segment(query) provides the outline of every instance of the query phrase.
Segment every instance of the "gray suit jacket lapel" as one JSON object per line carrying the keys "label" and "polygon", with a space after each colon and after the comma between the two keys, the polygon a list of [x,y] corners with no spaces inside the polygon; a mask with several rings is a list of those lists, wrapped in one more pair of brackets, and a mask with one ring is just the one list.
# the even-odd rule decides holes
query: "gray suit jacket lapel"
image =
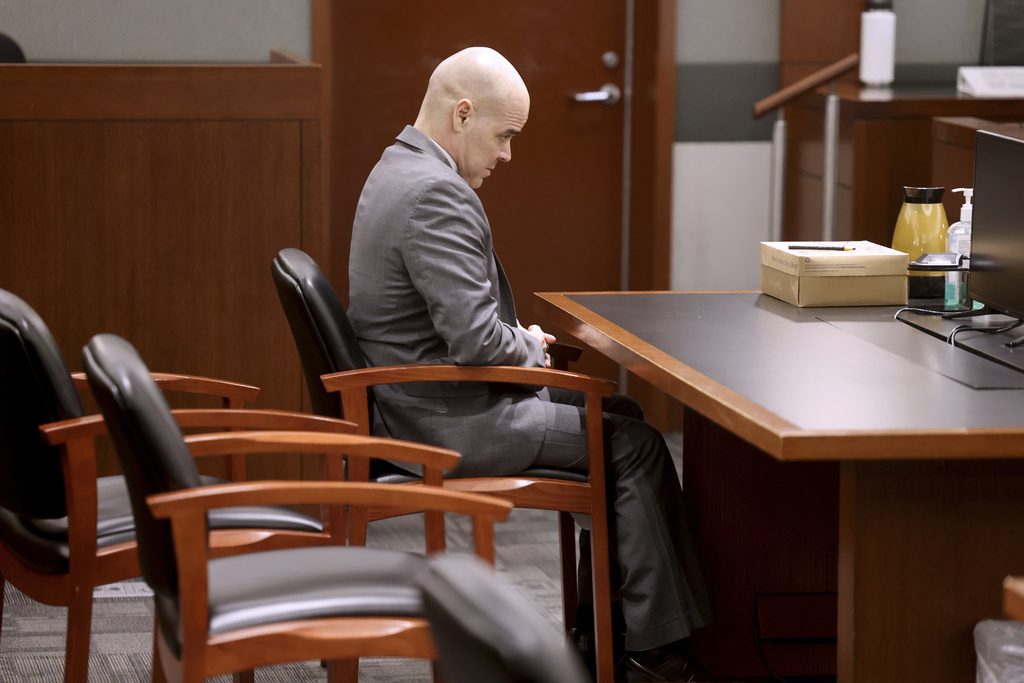
{"label": "gray suit jacket lapel", "polygon": [[504,323],[513,327],[517,326],[517,319],[512,291],[508,280],[496,252],[492,251],[493,257],[495,262],[498,277],[499,299],[499,317]]}

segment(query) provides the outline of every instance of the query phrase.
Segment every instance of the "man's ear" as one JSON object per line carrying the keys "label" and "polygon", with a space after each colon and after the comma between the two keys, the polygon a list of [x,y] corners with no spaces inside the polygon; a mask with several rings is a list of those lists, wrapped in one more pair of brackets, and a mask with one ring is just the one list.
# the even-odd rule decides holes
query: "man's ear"
{"label": "man's ear", "polygon": [[454,126],[457,131],[464,129],[472,119],[475,113],[473,104],[469,99],[463,98],[456,103],[453,109],[452,117]]}

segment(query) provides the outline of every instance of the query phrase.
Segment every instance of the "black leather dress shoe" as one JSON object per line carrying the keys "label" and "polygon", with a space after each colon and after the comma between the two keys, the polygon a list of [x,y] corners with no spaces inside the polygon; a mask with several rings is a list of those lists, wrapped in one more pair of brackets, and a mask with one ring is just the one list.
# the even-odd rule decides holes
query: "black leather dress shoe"
{"label": "black leather dress shoe", "polygon": [[[569,630],[569,641],[581,657],[592,680],[597,681],[596,648],[596,637],[594,631],[575,627]],[[617,670],[624,653],[624,636],[617,634],[613,634],[613,657]]]}
{"label": "black leather dress shoe", "polygon": [[595,636],[594,632],[581,628],[573,627],[569,632],[569,639],[572,645],[579,654],[591,677],[591,680],[596,680],[596,659]]}
{"label": "black leather dress shoe", "polygon": [[[580,604],[573,625],[568,634],[568,640],[580,655],[592,679],[596,681],[596,636],[594,632],[592,607],[587,604]],[[612,608],[613,630],[613,659],[617,667],[624,653],[625,626],[619,606],[614,602]]]}
{"label": "black leather dress shoe", "polygon": [[712,680],[705,670],[687,653],[688,648],[682,643],[672,643],[665,646],[642,652],[627,652],[620,666],[619,679],[628,683],[655,681],[668,681],[678,683],[704,682]]}

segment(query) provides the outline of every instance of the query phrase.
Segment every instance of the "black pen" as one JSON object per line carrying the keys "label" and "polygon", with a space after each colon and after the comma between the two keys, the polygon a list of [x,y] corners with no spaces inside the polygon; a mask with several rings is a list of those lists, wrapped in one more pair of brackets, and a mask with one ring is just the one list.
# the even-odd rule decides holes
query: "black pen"
{"label": "black pen", "polygon": [[848,246],[816,245],[790,245],[788,248],[792,250],[822,250],[845,251],[855,250],[855,247]]}

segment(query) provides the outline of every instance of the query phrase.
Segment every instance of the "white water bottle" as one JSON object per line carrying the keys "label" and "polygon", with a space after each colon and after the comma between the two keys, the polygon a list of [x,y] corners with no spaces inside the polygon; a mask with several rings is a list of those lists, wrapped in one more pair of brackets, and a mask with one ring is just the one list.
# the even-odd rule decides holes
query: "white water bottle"
{"label": "white water bottle", "polygon": [[896,18],[891,0],[866,0],[866,6],[861,18],[860,50],[859,61],[859,80],[867,87],[889,87],[894,81]]}

